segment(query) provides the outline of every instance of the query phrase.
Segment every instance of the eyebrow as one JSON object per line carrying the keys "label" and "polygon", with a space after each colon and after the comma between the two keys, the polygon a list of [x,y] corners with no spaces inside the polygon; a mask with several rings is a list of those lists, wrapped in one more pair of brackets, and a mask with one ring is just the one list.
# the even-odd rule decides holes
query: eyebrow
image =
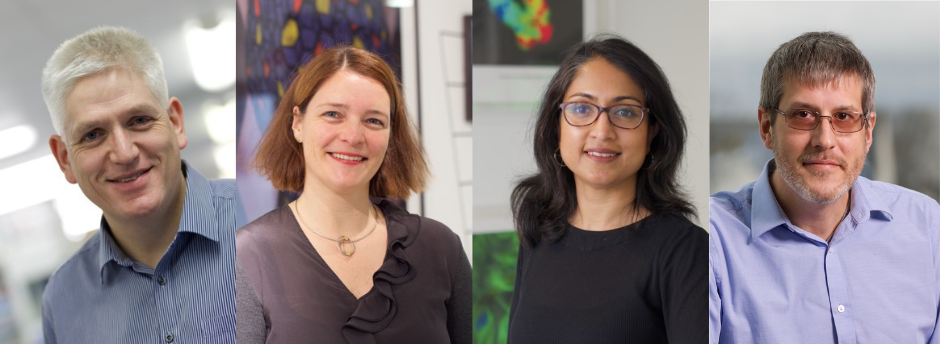
{"label": "eyebrow", "polygon": [[[810,109],[815,111],[819,111],[819,108],[817,106],[797,101],[791,104],[791,109],[795,108],[806,109]],[[857,109],[852,105],[841,105],[834,108],[833,111],[852,112],[857,112],[861,113],[862,111]]]}
{"label": "eyebrow", "polygon": [[[150,115],[152,116],[160,112],[159,110],[150,104],[138,104],[120,113],[119,116],[123,118],[141,115]],[[78,122],[72,131],[75,134],[80,135],[94,128],[105,126],[105,125],[110,117],[108,116],[102,119],[101,118],[87,121],[82,121]]]}
{"label": "eyebrow", "polygon": [[[349,105],[342,103],[322,103],[324,104],[319,104],[314,107],[318,107],[316,108],[324,107],[341,108],[339,109],[349,110]],[[366,114],[373,114],[382,115],[387,117],[391,117],[387,113],[382,111],[373,109],[366,110]]]}
{"label": "eyebrow", "polygon": [[[626,95],[621,95],[613,98],[613,102],[619,102],[625,100],[633,100],[641,104],[644,104],[641,100],[635,97]],[[599,99],[591,94],[583,93],[574,93],[570,98],[577,97],[581,97],[586,98],[592,101],[596,101]]]}

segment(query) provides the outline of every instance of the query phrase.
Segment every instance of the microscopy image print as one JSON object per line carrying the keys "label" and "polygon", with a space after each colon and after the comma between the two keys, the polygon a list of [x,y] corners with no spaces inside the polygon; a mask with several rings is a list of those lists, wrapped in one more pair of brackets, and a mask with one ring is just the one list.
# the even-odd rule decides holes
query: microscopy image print
{"label": "microscopy image print", "polygon": [[562,52],[572,45],[581,42],[583,34],[583,6],[581,0],[473,0],[473,63],[493,65],[557,65]]}

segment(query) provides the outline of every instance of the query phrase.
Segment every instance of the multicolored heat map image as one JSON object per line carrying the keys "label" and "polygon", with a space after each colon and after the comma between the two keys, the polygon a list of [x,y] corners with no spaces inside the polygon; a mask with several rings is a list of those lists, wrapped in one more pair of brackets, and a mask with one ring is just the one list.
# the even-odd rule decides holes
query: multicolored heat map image
{"label": "multicolored heat map image", "polygon": [[490,65],[557,65],[562,52],[569,47],[582,41],[583,37],[583,5],[581,0],[473,0],[473,64]]}

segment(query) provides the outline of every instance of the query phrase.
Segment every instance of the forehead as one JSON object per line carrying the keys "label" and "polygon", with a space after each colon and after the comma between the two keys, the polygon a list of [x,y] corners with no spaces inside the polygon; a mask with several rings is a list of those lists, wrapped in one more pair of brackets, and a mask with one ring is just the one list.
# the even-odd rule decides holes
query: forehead
{"label": "forehead", "polygon": [[587,61],[580,66],[571,82],[565,92],[565,98],[571,97],[578,94],[585,94],[596,98],[600,101],[608,101],[615,98],[628,97],[634,98],[642,102],[643,98],[643,90],[634,80],[630,75],[617,67],[604,58],[596,57]]}
{"label": "forehead", "polygon": [[113,118],[118,118],[130,112],[137,112],[145,110],[160,111],[160,103],[149,89],[141,76],[125,69],[110,69],[81,78],[76,81],[64,100],[66,120],[65,125],[66,131],[85,125],[89,122],[101,122]]}
{"label": "forehead", "polygon": [[856,74],[844,74],[828,80],[812,81],[801,81],[794,77],[785,78],[783,92],[780,101],[781,106],[796,102],[802,104],[823,107],[835,106],[844,107],[855,107],[859,112],[862,108],[863,88],[860,80]]}
{"label": "forehead", "polygon": [[384,85],[377,80],[344,68],[338,71],[323,81],[311,98],[311,103],[330,102],[334,102],[339,101],[351,105],[351,103],[373,107],[379,107],[387,109],[390,107],[390,97]]}

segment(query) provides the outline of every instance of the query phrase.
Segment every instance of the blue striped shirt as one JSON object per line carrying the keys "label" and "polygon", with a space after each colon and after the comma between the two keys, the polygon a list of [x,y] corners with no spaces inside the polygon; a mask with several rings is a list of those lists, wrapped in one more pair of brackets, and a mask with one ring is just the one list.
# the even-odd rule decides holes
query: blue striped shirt
{"label": "blue striped shirt", "polygon": [[940,329],[937,325],[940,302],[940,204],[925,195],[897,186],[859,177],[852,186],[850,212],[838,226],[828,242],[792,224],[778,204],[769,183],[775,165],[772,159],[765,167],[756,183],[747,184],[736,192],[722,192],[712,195],[710,202],[709,262],[710,266],[709,301],[710,343],[940,343]]}
{"label": "blue striped shirt", "polygon": [[185,202],[177,235],[165,254],[154,269],[127,257],[115,242],[103,217],[99,232],[86,242],[81,249],[55,272],[47,284],[42,301],[43,329],[46,343],[235,343],[234,270],[235,247],[234,242],[236,195],[234,180],[207,180],[191,167],[183,167],[187,170]]}

